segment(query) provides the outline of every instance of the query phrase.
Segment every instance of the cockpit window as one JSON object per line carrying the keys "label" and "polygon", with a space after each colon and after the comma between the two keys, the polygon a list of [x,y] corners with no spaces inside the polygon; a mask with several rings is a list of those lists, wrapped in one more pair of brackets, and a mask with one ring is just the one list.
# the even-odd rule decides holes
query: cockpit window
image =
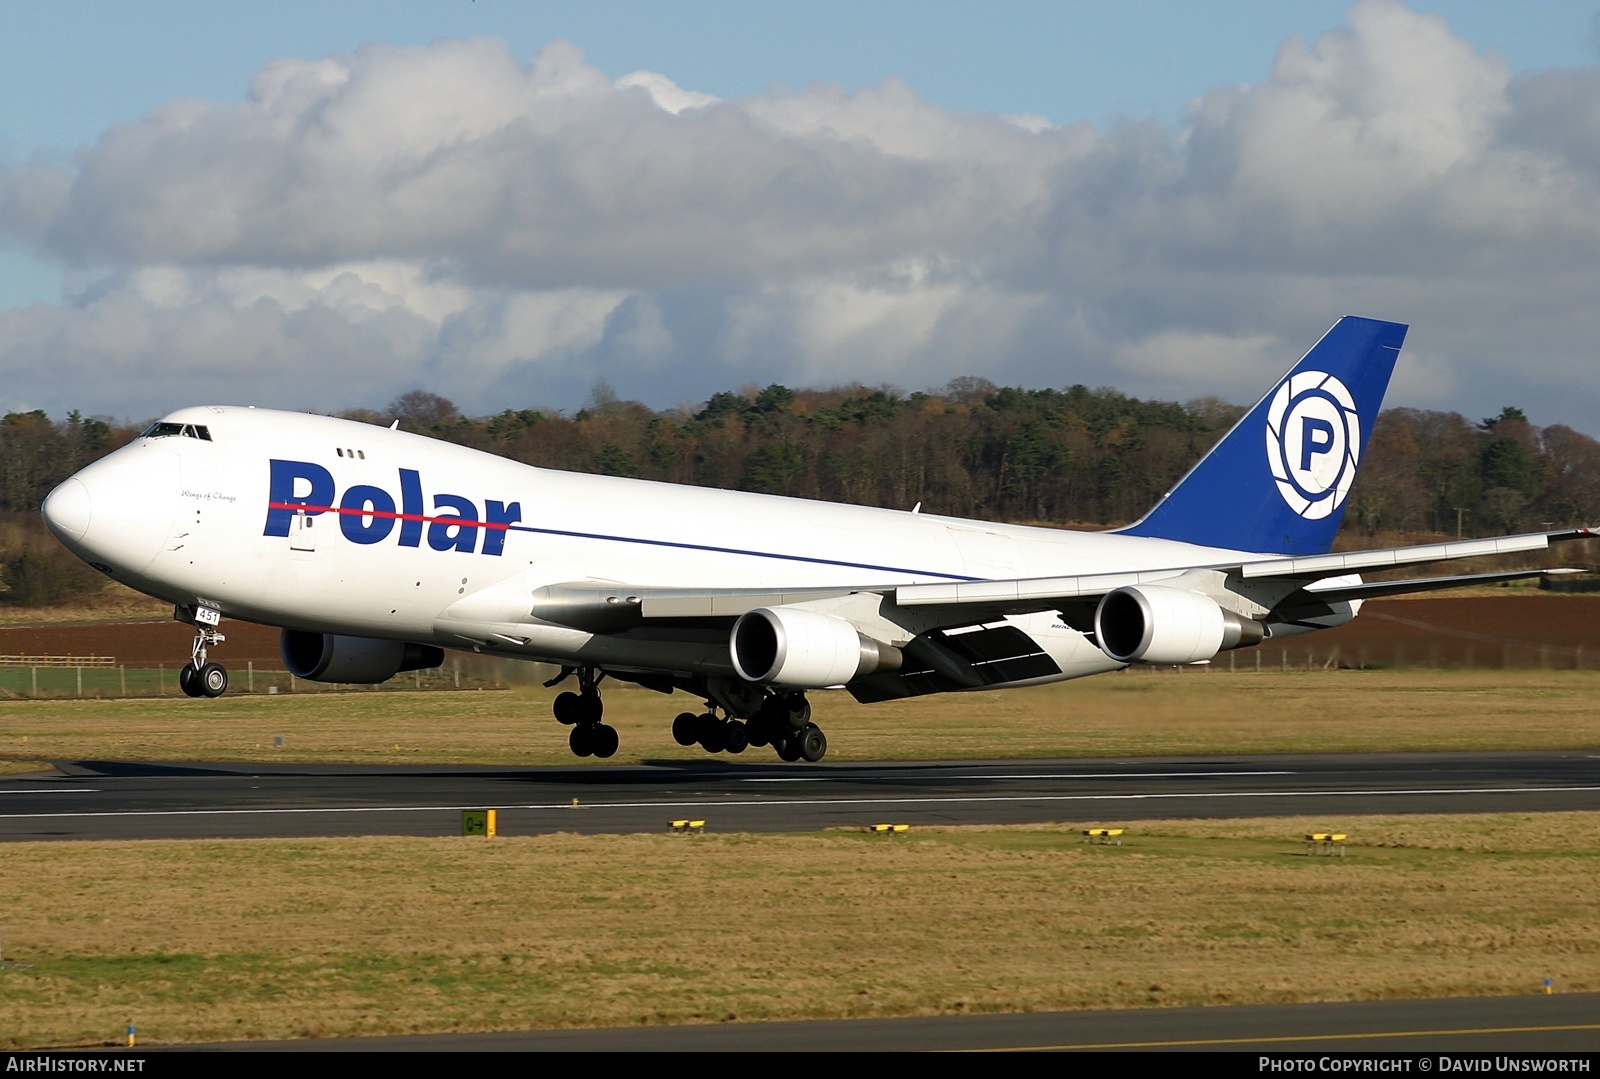
{"label": "cockpit window", "polygon": [[207,425],[181,424],[162,421],[153,424],[143,432],[140,437],[147,438],[156,438],[172,436],[190,437],[208,441],[212,441]]}

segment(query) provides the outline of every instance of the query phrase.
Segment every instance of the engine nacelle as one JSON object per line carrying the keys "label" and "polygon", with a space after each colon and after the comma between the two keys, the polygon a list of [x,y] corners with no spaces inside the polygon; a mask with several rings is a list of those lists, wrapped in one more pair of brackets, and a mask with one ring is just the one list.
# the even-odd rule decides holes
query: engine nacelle
{"label": "engine nacelle", "polygon": [[779,606],[748,611],[738,619],[729,638],[734,668],[747,681],[799,689],[819,688],[844,684],[861,675],[900,668],[901,650],[862,635],[851,622],[841,618],[797,607]]}
{"label": "engine nacelle", "polygon": [[437,647],[406,642],[300,631],[286,629],[281,634],[280,649],[286,668],[296,677],[308,680],[335,683],[381,683],[404,671],[437,668],[443,664],[444,651]]}
{"label": "engine nacelle", "polygon": [[1103,597],[1095,613],[1096,640],[1108,657],[1123,663],[1184,664],[1211,658],[1220,651],[1261,642],[1266,630],[1261,622],[1226,611],[1210,597],[1185,589],[1153,585],[1121,587]]}

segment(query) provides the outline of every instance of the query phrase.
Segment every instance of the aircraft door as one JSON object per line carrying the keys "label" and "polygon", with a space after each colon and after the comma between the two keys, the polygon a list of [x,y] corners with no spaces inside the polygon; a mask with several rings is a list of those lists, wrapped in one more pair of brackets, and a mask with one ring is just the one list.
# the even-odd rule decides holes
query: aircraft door
{"label": "aircraft door", "polygon": [[291,551],[310,553],[314,553],[316,549],[315,522],[316,518],[301,510],[295,514],[290,530],[289,544]]}

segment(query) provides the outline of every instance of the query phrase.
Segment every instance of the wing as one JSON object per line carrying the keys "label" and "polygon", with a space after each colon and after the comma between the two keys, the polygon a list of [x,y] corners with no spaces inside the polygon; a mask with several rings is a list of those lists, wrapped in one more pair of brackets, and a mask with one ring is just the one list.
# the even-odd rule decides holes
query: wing
{"label": "wing", "polygon": [[[777,637],[799,641],[797,654],[833,656],[823,674],[782,685],[839,685],[864,701],[1060,678],[1071,644],[1063,650],[1062,635],[1091,650],[1095,670],[1133,662],[1186,663],[1279,633],[1294,633],[1348,622],[1352,600],[1574,571],[1536,569],[1372,582],[1351,579],[1362,570],[1386,570],[1459,559],[1540,551],[1557,542],[1596,537],[1588,528],[1516,536],[1304,557],[1249,557],[1131,572],[947,583],[766,589],[657,587],[576,582],[543,586],[530,592],[510,581],[461,600],[438,624],[471,647],[526,646],[523,628],[531,621],[570,627],[616,646],[608,672],[665,691],[713,668],[731,677],[742,662],[728,632],[742,617],[755,611]],[[1157,584],[1166,588],[1140,591],[1186,606],[1174,626],[1191,617],[1212,626],[1209,644],[1148,648],[1149,634],[1135,647],[1097,639],[1097,612],[1103,599],[1120,589]],[[1112,623],[1127,626],[1125,614]]]}
{"label": "wing", "polygon": [[1344,601],[1575,572],[1569,569],[1536,569],[1391,581],[1317,584],[1361,571],[1388,570],[1462,559],[1546,550],[1551,543],[1594,538],[1600,534],[1586,527],[1505,537],[1301,557],[1264,557],[1118,573],[907,585],[817,587],[781,590],[601,587],[586,583],[545,586],[533,593],[532,616],[592,632],[607,632],[648,621],[692,621],[730,624],[746,612],[764,607],[812,604],[865,593],[880,596],[900,609],[926,611],[925,621],[944,626],[974,625],[1008,615],[1055,610],[1092,603],[1118,588],[1206,576],[1219,582],[1264,613],[1285,609],[1307,602]]}

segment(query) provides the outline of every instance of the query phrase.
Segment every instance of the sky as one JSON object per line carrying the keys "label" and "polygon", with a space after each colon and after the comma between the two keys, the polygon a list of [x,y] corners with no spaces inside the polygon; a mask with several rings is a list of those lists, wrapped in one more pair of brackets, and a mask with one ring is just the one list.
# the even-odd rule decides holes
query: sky
{"label": "sky", "polygon": [[528,407],[577,409],[602,377],[620,396],[667,408],[745,384],[937,386],[964,374],[1022,386],[1108,385],[1145,398],[1254,400],[1343,313],[1412,325],[1388,404],[1489,416],[1516,404],[1536,422],[1600,431],[1600,2],[1204,2],[900,3],[543,2],[10,2],[0,8],[0,411],[40,408],[138,420],[207,401],[308,409],[377,408],[414,387],[446,395],[472,415]]}

